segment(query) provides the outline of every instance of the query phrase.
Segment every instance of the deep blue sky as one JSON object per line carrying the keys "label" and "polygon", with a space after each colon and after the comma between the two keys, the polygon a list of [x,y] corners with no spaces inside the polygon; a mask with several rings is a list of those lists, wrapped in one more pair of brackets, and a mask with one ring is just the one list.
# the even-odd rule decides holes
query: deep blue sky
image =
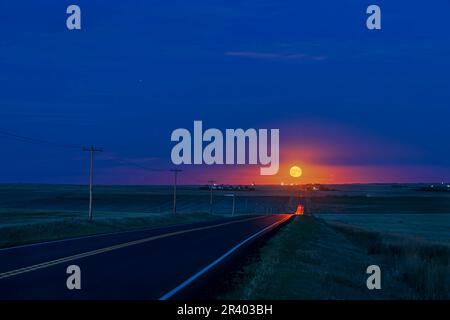
{"label": "deep blue sky", "polygon": [[[265,0],[143,1],[54,0],[24,1],[1,0],[0,8],[0,130],[65,144],[84,145],[93,143],[107,149],[98,162],[98,180],[103,183],[153,183],[170,182],[170,175],[146,172],[135,167],[170,168],[170,133],[177,127],[192,127],[192,120],[203,120],[207,127],[231,128],[242,127],[281,128],[282,146],[297,153],[299,157],[288,161],[302,161],[302,148],[330,148],[332,154],[314,158],[315,162],[326,165],[388,168],[409,167],[408,176],[392,178],[388,172],[378,180],[432,181],[450,180],[449,120],[450,116],[450,4],[449,0],[421,1],[368,1],[354,0],[332,1]],[[76,149],[19,141],[0,135],[2,154],[0,161],[0,182],[84,182],[87,171],[87,155]],[[82,31],[70,31],[65,28],[66,6],[77,3],[82,9]],[[369,4],[379,4],[382,10],[382,31],[370,31],[365,28],[366,9]]]}

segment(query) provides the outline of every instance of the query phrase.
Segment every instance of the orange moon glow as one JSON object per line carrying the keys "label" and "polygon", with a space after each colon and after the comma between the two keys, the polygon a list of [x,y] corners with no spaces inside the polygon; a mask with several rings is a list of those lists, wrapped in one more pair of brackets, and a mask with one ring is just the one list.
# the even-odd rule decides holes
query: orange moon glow
{"label": "orange moon glow", "polygon": [[296,166],[292,166],[290,169],[290,173],[291,177],[298,178],[302,175],[302,169],[300,167]]}

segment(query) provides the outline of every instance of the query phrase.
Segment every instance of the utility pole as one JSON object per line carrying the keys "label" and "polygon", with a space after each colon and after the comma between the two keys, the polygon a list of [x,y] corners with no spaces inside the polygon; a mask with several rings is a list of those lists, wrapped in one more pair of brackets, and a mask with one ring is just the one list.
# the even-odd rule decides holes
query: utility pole
{"label": "utility pole", "polygon": [[235,214],[235,200],[236,194],[234,193],[230,194],[226,194],[223,196],[228,197],[232,197],[232,214],[231,212],[232,218]]}
{"label": "utility pole", "polygon": [[208,182],[210,185],[210,213],[212,216],[213,200],[213,186],[216,181],[214,180],[209,180]]}
{"label": "utility pole", "polygon": [[182,170],[180,169],[171,169],[170,171],[174,173],[174,177],[173,194],[174,195],[173,202],[173,213],[175,216],[176,212],[176,208],[177,209],[176,205],[177,187],[177,179],[178,173],[182,172]]}
{"label": "utility pole", "polygon": [[232,214],[232,218],[235,214],[235,201],[236,195],[237,194],[233,193],[233,203]]}
{"label": "utility pole", "polygon": [[95,148],[92,144],[89,148],[83,147],[83,151],[90,152],[90,174],[89,195],[89,221],[91,221],[93,217],[93,178],[94,160],[94,156],[95,152],[102,152],[103,150],[99,148]]}

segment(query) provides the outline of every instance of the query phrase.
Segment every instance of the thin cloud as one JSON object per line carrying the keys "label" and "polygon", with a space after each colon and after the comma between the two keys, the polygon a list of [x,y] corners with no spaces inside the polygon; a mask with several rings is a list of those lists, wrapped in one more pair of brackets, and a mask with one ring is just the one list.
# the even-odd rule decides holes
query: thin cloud
{"label": "thin cloud", "polygon": [[325,56],[315,55],[311,55],[303,53],[276,53],[266,52],[244,51],[230,51],[225,53],[226,56],[240,57],[256,59],[282,60],[301,60],[318,61],[322,61],[328,58]]}

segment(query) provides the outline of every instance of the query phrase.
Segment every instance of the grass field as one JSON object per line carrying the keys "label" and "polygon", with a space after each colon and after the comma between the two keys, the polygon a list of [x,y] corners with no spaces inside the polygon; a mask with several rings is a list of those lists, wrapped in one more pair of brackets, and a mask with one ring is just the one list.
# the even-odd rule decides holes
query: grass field
{"label": "grass field", "polygon": [[[326,219],[309,216],[300,216],[283,228],[257,253],[253,256],[252,261],[235,275],[233,289],[220,298],[233,299],[422,299],[450,299],[450,233],[443,234],[442,229],[448,228],[450,215],[442,215],[437,222],[431,217],[419,215],[394,215],[387,218],[382,215],[368,216],[367,221],[360,215],[349,215],[341,219],[336,215],[325,215]],[[382,290],[369,291],[366,286],[366,268],[374,263],[382,268]],[[406,220],[409,224],[390,225],[389,218],[395,221]],[[436,229],[436,235],[432,235],[435,222],[442,227]],[[416,231],[422,236],[426,231],[427,236],[423,238],[417,237]],[[415,230],[417,225],[421,226],[422,230]],[[387,232],[383,229],[388,229],[396,233]]]}
{"label": "grass field", "polygon": [[450,243],[450,214],[432,214],[427,214],[322,214],[316,215],[327,221],[332,222],[339,222],[363,228],[371,231],[382,232],[426,240]]}
{"label": "grass field", "polygon": [[[135,186],[99,186],[94,189],[94,221],[88,221],[88,191],[87,186],[55,185],[13,184],[11,185],[0,185],[0,247],[5,247],[28,243],[58,239],[69,237],[127,230],[146,227],[155,227],[217,219],[231,216],[232,208],[232,198],[224,196],[230,192],[215,192],[214,197],[213,215],[209,215],[210,205],[210,194],[208,190],[201,190],[197,187],[179,187],[177,201],[177,216],[172,215],[173,203],[172,187],[168,186],[151,186],[147,187]],[[256,194],[241,192],[236,198],[236,209],[235,214],[282,212],[286,209],[289,197],[277,195]]]}
{"label": "grass field", "polygon": [[[418,192],[415,185],[395,189],[390,185],[335,185],[329,187],[335,191],[314,192],[307,194],[307,209],[315,214],[322,214],[330,219],[351,219],[353,224],[372,227],[391,232],[403,230],[407,233],[415,232],[427,237],[431,236],[444,238],[448,232],[445,213],[450,213],[450,195]],[[47,224],[60,237],[67,233],[71,235],[82,231],[66,231],[65,225],[71,225],[71,230],[86,229],[88,233],[105,228],[86,223],[88,206],[88,190],[87,186],[67,185],[18,184],[0,184],[0,234],[7,235],[2,237],[3,244],[30,241],[29,236],[20,241],[18,236],[12,236],[14,228],[26,230]],[[118,223],[123,219],[122,228],[132,221],[146,220],[145,226],[164,220],[171,221],[173,198],[171,186],[97,186],[94,190],[94,224],[105,224]],[[257,190],[236,192],[236,214],[262,214],[295,212],[299,193],[297,187],[257,186]],[[198,186],[178,186],[177,211],[182,216],[189,214],[189,218],[177,218],[177,220],[207,217],[210,209],[209,203],[210,195],[209,190],[200,190]],[[213,213],[224,217],[231,216],[233,197],[229,197],[230,191],[214,191]],[[417,218],[409,219],[407,214],[426,213],[421,221]],[[366,213],[383,213],[381,220],[377,215],[366,215]],[[333,216],[327,213],[340,213]],[[57,237],[44,232],[52,238]],[[417,221],[416,225],[410,221]],[[57,229],[56,225],[63,226]]]}
{"label": "grass field", "polygon": [[402,293],[401,298],[412,299],[450,299],[450,241],[445,241],[441,242],[429,241],[408,236],[401,235],[369,230],[338,222],[332,222],[327,224],[337,231],[343,234],[353,242],[367,249],[368,256],[374,256],[383,257],[385,261],[383,264],[388,273],[387,281],[397,280],[407,285],[410,291]]}
{"label": "grass field", "polygon": [[[171,186],[152,186],[146,187],[134,186],[99,186],[94,189],[94,221],[88,221],[88,190],[86,186],[14,184],[12,185],[0,185],[0,247],[5,247],[28,243],[58,239],[69,237],[127,230],[146,227],[156,227],[184,223],[197,222],[227,217],[231,217],[232,207],[232,198],[224,196],[228,192],[215,192],[214,197],[213,215],[209,215],[210,205],[210,194],[208,190],[201,190],[197,187],[179,187],[177,201],[177,216],[172,215],[173,205],[173,195]],[[240,193],[236,199],[236,210],[235,214],[283,212],[288,198],[277,195],[273,196],[261,194],[257,195]]]}
{"label": "grass field", "polygon": [[[251,257],[251,262],[233,276],[233,288],[220,298],[243,299],[436,299],[449,298],[450,197],[446,194],[416,192],[416,186],[393,188],[389,185],[343,185],[333,187],[336,191],[318,192],[306,195],[307,210],[316,216],[300,216],[284,227]],[[231,216],[232,200],[227,191],[214,191],[213,215],[208,214],[210,193],[195,186],[180,186],[177,199],[178,215],[171,214],[173,202],[172,189],[167,186],[99,186],[94,191],[94,221],[87,220],[88,191],[85,186],[25,185],[0,185],[0,247],[4,247],[77,236],[211,220]],[[257,187],[257,191],[236,192],[236,214],[293,213],[298,202],[298,192],[295,188]],[[366,267],[372,264],[381,265],[383,273],[383,291],[369,291],[366,287]]]}
{"label": "grass field", "polygon": [[[32,223],[63,219],[82,218],[87,217],[89,193],[87,186],[53,185],[25,185],[0,185],[0,226]],[[173,208],[173,189],[169,186],[150,186],[146,187],[120,186],[99,186],[94,189],[94,208],[95,218],[112,218],[116,216],[147,216],[151,214],[158,214],[171,213]],[[264,193],[238,192],[236,196],[236,214],[256,213],[287,212],[289,203],[290,195],[269,195]],[[208,190],[201,190],[197,187],[178,186],[177,210],[180,214],[191,213],[209,213],[210,207],[210,194]],[[221,215],[231,215],[233,202],[231,197],[225,196],[231,192],[215,191],[214,196],[213,213]]]}
{"label": "grass field", "polygon": [[158,214],[143,216],[130,215],[132,216],[114,214],[114,218],[99,218],[93,221],[77,218],[67,218],[56,220],[51,220],[41,223],[35,222],[35,223],[6,226],[0,228],[0,247],[8,247],[18,245],[59,239],[80,236],[112,232],[134,230],[145,228],[167,226],[176,224],[215,220],[220,217],[207,214],[179,214],[175,216],[170,214]]}
{"label": "grass field", "polygon": [[[357,228],[347,225],[330,225],[323,220],[308,216],[300,216],[286,226],[267,242],[244,268],[235,274],[233,282],[233,289],[219,298],[228,299],[355,299],[450,299],[450,249],[448,245],[439,244],[423,241],[412,241],[404,238]],[[371,264],[380,265],[382,272],[382,290],[368,290],[366,286],[366,268]]]}

